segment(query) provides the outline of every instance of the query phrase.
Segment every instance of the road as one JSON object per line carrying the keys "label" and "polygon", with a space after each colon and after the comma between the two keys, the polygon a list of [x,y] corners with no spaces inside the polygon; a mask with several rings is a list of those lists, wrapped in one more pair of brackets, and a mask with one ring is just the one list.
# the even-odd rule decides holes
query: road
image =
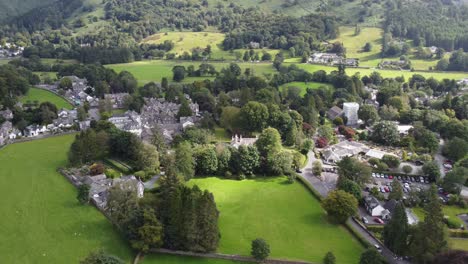
{"label": "road", "polygon": [[[332,184],[333,179],[329,179],[329,177],[325,177],[324,181],[322,181],[318,178],[313,175],[312,170],[312,166],[313,162],[317,160],[313,151],[308,152],[308,160],[306,165],[303,169],[301,176],[305,179],[324,197],[326,197],[330,191],[334,189],[334,185],[333,187]],[[386,247],[369,234],[369,232],[354,219],[348,219],[348,224],[366,240],[369,244],[374,245],[379,245],[382,250],[381,254],[387,259],[388,263],[393,264],[406,264],[410,263],[406,261],[394,260],[394,254]],[[336,184],[336,178],[335,181]]]}
{"label": "road", "polygon": [[445,177],[445,173],[443,165],[445,160],[445,159],[442,154],[442,150],[444,145],[444,141],[445,140],[441,139],[439,141],[439,147],[436,154],[435,153],[434,159],[438,165],[440,170],[441,176],[441,178],[443,178]]}

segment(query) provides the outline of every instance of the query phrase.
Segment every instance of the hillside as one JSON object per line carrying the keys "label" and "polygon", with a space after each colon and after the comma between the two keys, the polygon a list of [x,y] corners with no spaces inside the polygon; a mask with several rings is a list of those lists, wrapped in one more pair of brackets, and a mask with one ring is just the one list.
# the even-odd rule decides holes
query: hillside
{"label": "hillside", "polygon": [[0,0],[0,21],[16,16],[22,15],[35,8],[45,6],[54,2],[56,0],[23,0],[19,1],[5,0]]}

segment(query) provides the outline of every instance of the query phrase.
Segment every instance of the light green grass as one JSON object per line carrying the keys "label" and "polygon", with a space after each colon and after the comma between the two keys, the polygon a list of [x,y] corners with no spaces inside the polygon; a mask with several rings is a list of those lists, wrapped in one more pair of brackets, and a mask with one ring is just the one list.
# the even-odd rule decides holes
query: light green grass
{"label": "light green grass", "polygon": [[[380,57],[382,42],[382,34],[383,30],[381,28],[371,27],[362,27],[359,35],[355,35],[355,27],[340,27],[340,36],[336,39],[329,42],[333,42],[338,41],[343,43],[346,50],[346,56],[349,58],[358,58],[360,61],[360,66],[376,67],[380,63],[381,59]],[[372,48],[370,52],[362,52],[364,45],[368,42],[372,44]]]}
{"label": "light green grass", "polygon": [[79,205],[76,199],[76,190],[67,180],[56,171],[58,167],[66,165],[66,155],[74,135],[57,137],[10,145],[0,150],[0,197],[2,201],[0,208],[2,215],[0,219],[0,256],[2,263],[45,263],[77,263],[92,251],[101,248],[128,261],[132,258],[129,248],[102,214],[92,206],[85,206]]}
{"label": "light green grass", "polygon": [[451,238],[450,240],[449,238],[449,243],[451,248],[454,249],[458,249],[468,251],[468,239],[455,238]]}
{"label": "light green grass", "polygon": [[220,142],[231,142],[231,137],[226,129],[225,129],[221,127],[216,126],[214,129],[214,131],[215,141]]}
{"label": "light green grass", "polygon": [[[432,77],[438,80],[447,79],[452,79],[459,80],[467,77],[468,73],[458,72],[429,72],[413,71],[415,72],[407,71],[385,70],[374,69],[352,68],[346,68],[346,74],[351,76],[356,73],[360,73],[361,77],[370,74],[375,71],[381,74],[385,78],[392,78],[399,77],[403,76],[407,82],[414,74],[419,74],[427,78]],[[337,70],[337,67],[328,66],[311,64],[297,64],[298,67],[303,69],[309,72],[314,72],[319,70],[323,70],[329,73],[329,72]]]}
{"label": "light green grass", "polygon": [[[464,224],[462,220],[456,216],[458,215],[468,213],[468,209],[464,209],[457,206],[443,206],[443,212],[445,216],[447,216],[459,225],[463,225]],[[421,221],[423,221],[425,215],[424,214],[424,210],[421,208],[413,208],[413,211],[419,219]]]}
{"label": "light green grass", "polygon": [[64,108],[69,109],[73,109],[73,106],[67,101],[63,98],[51,92],[42,89],[36,88],[30,88],[28,92],[25,96],[21,97],[20,100],[22,103],[38,101],[39,103],[46,102],[50,102],[56,105],[58,109]]}
{"label": "light green grass", "polygon": [[289,87],[296,87],[301,88],[301,90],[300,95],[303,96],[306,94],[308,88],[313,89],[323,89],[321,88],[329,89],[333,89],[333,86],[329,84],[324,83],[312,82],[304,83],[306,82],[290,82],[292,83],[287,83],[280,86],[280,91],[284,91]]}
{"label": "light green grass", "polygon": [[[164,76],[171,81],[173,76],[172,68],[177,65],[181,65],[187,67],[192,64],[197,69],[202,62],[194,61],[179,61],[157,60],[146,60],[131,63],[106,65],[106,67],[113,69],[118,72],[124,71],[128,71],[134,75],[140,85],[153,81],[159,83]],[[239,63],[239,65],[243,71],[247,68],[252,68],[253,73],[261,76],[264,74],[272,74],[276,71],[270,63]],[[183,80],[186,84],[194,81],[201,81],[207,79],[212,79],[215,77],[187,77]],[[212,64],[213,64],[218,71],[225,67],[229,67],[229,63],[221,62],[206,62]]]}
{"label": "light green grass", "polygon": [[0,59],[0,65],[4,65],[9,63],[11,60],[12,59]]}
{"label": "light green grass", "polygon": [[239,181],[214,178],[194,179],[189,182],[190,185],[197,185],[202,189],[207,189],[213,192],[220,214],[219,223],[221,234],[221,239],[218,251],[223,253],[232,254],[250,255],[251,240],[259,237],[264,238],[271,246],[271,257],[280,258],[297,259],[316,262],[321,262],[326,252],[330,251],[334,252],[338,263],[357,263],[363,247],[341,226],[333,225],[327,222],[325,213],[319,203],[305,187],[298,183],[288,184],[285,177]]}

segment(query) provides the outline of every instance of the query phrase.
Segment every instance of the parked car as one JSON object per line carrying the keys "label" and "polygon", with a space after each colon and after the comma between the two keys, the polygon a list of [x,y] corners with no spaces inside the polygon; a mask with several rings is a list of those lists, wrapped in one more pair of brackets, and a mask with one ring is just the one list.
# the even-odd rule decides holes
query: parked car
{"label": "parked car", "polygon": [[385,191],[384,187],[380,187],[380,191],[383,193],[385,193]]}
{"label": "parked car", "polygon": [[362,217],[362,222],[366,224],[370,223],[369,222],[365,217]]}
{"label": "parked car", "polygon": [[386,179],[388,179],[388,175],[385,174],[384,177]]}
{"label": "parked car", "polygon": [[384,187],[384,189],[386,193],[390,192],[389,187]]}
{"label": "parked car", "polygon": [[378,217],[375,217],[374,219],[374,223],[375,222],[379,224],[384,224],[384,221]]}
{"label": "parked car", "polygon": [[376,178],[374,177],[376,177],[376,173],[372,173],[372,177]]}
{"label": "parked car", "polygon": [[391,180],[393,180],[394,177],[391,175],[390,174],[388,178]]}
{"label": "parked car", "polygon": [[401,181],[402,179],[402,177],[401,176],[397,176],[397,179]]}
{"label": "parked car", "polygon": [[374,245],[375,249],[379,252],[383,252],[382,251],[381,247],[377,244]]}

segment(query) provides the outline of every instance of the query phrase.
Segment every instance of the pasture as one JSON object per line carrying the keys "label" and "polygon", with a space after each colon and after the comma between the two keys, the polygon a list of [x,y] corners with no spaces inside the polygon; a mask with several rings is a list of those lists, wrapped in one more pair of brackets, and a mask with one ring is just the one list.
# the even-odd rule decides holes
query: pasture
{"label": "pasture", "polygon": [[0,242],[0,258],[2,263],[77,263],[92,251],[102,249],[127,261],[132,260],[132,254],[127,244],[102,214],[93,207],[80,205],[76,199],[76,190],[67,180],[56,171],[58,167],[66,165],[66,154],[75,135],[56,137],[9,145],[0,150],[0,197],[2,201],[0,209],[3,215],[0,220],[1,231]]}
{"label": "pasture", "polygon": [[[352,68],[348,67],[346,70],[346,74],[351,76],[355,74],[355,73],[359,73],[361,77],[367,75],[369,75],[373,72],[377,72],[381,74],[385,78],[389,78],[404,77],[406,81],[415,74],[423,75],[426,78],[434,77],[432,78],[439,80],[448,79],[452,79],[459,80],[467,77],[468,73],[458,72],[431,72],[413,71],[415,72],[407,71],[387,70],[360,68]],[[312,73],[319,70],[323,70],[329,73],[333,71],[337,70],[337,67],[321,65],[311,64],[297,64],[298,67]]]}
{"label": "pasture", "polygon": [[[171,82],[173,76],[172,69],[174,66],[179,65],[187,67],[193,65],[197,69],[202,62],[196,61],[180,61],[158,60],[146,60],[131,63],[106,65],[106,67],[113,69],[117,72],[128,71],[134,75],[140,85],[143,85],[149,82],[161,82],[162,78],[165,77]],[[276,71],[270,63],[237,63],[243,71],[249,67],[253,73],[261,76],[264,74],[272,74]],[[215,79],[211,77],[186,77],[182,82],[189,83],[195,81],[201,81],[207,79]],[[228,67],[230,63],[224,62],[205,62],[215,66],[216,70],[219,71],[223,68]]]}
{"label": "pasture", "polygon": [[68,101],[61,97],[49,91],[43,89],[35,88],[30,88],[28,92],[25,96],[21,97],[20,100],[22,103],[33,102],[37,101],[39,104],[43,102],[50,102],[56,105],[58,109],[64,108],[67,109],[73,109],[73,107]]}
{"label": "pasture", "polygon": [[187,184],[198,185],[202,190],[207,189],[213,193],[220,213],[219,223],[221,234],[221,239],[218,251],[223,253],[232,254],[250,255],[250,246],[252,240],[259,237],[263,238],[270,244],[271,252],[271,257],[311,261],[317,263],[321,262],[326,252],[333,251],[337,259],[337,263],[356,263],[363,249],[359,243],[341,226],[337,226],[327,222],[325,213],[319,203],[301,183],[288,184],[286,177],[277,177],[275,178],[262,178],[241,181],[212,178],[193,179]]}
{"label": "pasture", "polygon": [[308,83],[302,82],[290,82],[292,83],[287,83],[280,86],[280,88],[279,88],[281,92],[285,92],[288,87],[297,87],[301,89],[300,91],[300,95],[303,96],[306,94],[308,88],[309,89],[333,89],[333,86],[329,84],[325,83],[313,82],[306,82]]}

